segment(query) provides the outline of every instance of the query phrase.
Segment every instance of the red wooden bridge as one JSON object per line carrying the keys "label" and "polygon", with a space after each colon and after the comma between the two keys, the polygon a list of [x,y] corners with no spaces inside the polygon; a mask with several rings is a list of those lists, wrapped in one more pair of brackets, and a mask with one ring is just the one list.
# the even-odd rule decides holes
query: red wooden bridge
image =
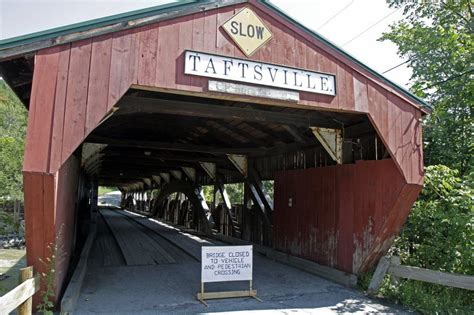
{"label": "red wooden bridge", "polygon": [[[37,260],[48,256],[48,244],[54,243],[59,234],[61,257],[56,266],[56,297],[61,296],[68,278],[68,271],[86,238],[88,223],[96,209],[98,185],[116,186],[121,190],[125,208],[208,233],[219,232],[313,261],[355,275],[368,270],[386,251],[404,223],[420,191],[423,179],[422,128],[420,118],[431,110],[424,102],[367,67],[318,35],[290,18],[267,2],[230,0],[226,1],[187,1],[129,13],[0,42],[0,73],[30,110],[23,170],[28,264],[41,271],[45,267]],[[249,57],[221,26],[244,8],[250,9],[273,36]],[[185,72],[193,58],[184,59],[187,51],[224,61],[224,73],[228,66],[229,78],[216,77],[209,62],[199,75]],[[244,190],[241,203],[232,204],[227,196],[226,184],[242,183]],[[289,87],[259,85],[256,65],[276,81]],[[222,202],[209,204],[203,199],[202,188],[210,184]],[[309,88],[315,78],[321,78],[321,91],[302,90],[307,76]],[[267,195],[263,181],[274,180],[274,197]],[[244,78],[245,67],[236,64],[253,64],[253,78]],[[332,93],[324,93],[332,79],[336,85]]]}

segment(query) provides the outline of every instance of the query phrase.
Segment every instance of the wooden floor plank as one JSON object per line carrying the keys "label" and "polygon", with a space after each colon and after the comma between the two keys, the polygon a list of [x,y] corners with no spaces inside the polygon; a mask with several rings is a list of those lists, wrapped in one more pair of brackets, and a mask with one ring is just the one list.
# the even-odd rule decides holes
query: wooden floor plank
{"label": "wooden floor plank", "polygon": [[138,215],[125,211],[121,211],[120,213],[132,218],[137,222],[142,225],[158,234],[182,250],[195,259],[199,261],[201,260],[201,247],[204,245],[212,245],[212,243],[205,241],[200,241],[192,237],[185,235],[179,231],[171,228],[168,228],[158,223],[148,219],[139,219],[145,217]]}
{"label": "wooden floor plank", "polygon": [[125,220],[123,220],[123,216],[114,212],[113,210],[106,210],[104,209],[99,211],[103,216],[113,235],[120,247],[126,262],[128,266],[135,265],[150,265],[155,264],[155,261],[146,248],[144,248],[140,241],[139,234],[137,238],[137,235],[140,231]]}
{"label": "wooden floor plank", "polygon": [[[167,264],[172,263],[183,263],[200,260],[200,249],[202,244],[197,241],[180,234],[178,231],[161,226],[157,222],[148,221],[147,217],[135,216],[132,214],[128,214],[124,211],[117,210],[101,209],[100,211],[111,232],[108,239],[105,235],[102,246],[106,249],[114,244],[107,244],[115,239],[125,259],[127,265]],[[104,257],[104,265],[114,264]]]}

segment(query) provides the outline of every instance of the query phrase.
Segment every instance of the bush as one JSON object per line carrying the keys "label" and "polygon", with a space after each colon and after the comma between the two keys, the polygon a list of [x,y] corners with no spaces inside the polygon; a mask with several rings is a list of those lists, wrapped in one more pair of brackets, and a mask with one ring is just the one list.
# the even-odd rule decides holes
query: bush
{"label": "bush", "polygon": [[[424,188],[419,199],[415,204],[403,229],[390,250],[391,254],[400,256],[402,264],[430,269],[467,275],[474,275],[474,257],[473,253],[474,245],[474,192],[472,179],[461,180],[457,171],[442,165],[435,165],[426,168]],[[474,313],[474,293],[470,291],[408,280],[402,280],[397,286],[385,281],[380,292],[385,296],[425,313]]]}

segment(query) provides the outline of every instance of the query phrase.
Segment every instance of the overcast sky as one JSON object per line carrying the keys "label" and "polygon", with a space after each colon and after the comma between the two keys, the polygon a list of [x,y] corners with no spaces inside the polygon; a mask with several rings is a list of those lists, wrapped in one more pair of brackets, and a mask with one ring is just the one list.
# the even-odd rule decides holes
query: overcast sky
{"label": "overcast sky", "polygon": [[[375,70],[381,73],[404,61],[397,56],[396,46],[391,43],[377,41],[383,32],[389,30],[389,25],[402,18],[401,10],[389,9],[385,0],[272,0],[272,2],[303,24],[317,32]],[[92,19],[162,4],[172,1],[160,0],[0,0],[0,39],[8,38]],[[403,86],[407,86],[411,72],[406,66],[402,66],[385,74],[386,77]]]}

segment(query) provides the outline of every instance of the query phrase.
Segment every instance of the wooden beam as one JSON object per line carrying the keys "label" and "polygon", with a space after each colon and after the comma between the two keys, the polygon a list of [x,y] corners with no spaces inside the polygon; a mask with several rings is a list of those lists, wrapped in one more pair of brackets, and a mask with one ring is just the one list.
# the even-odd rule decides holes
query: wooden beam
{"label": "wooden beam", "polygon": [[256,191],[264,204],[265,208],[269,210],[270,213],[272,213],[274,208],[273,203],[273,201],[268,194],[259,175],[256,170],[252,167],[249,168],[250,182],[255,185]]}
{"label": "wooden beam", "polygon": [[283,125],[282,127],[298,142],[302,143],[306,143],[308,140],[296,127],[287,125]]}
{"label": "wooden beam", "polygon": [[107,158],[112,156],[121,158],[125,159],[132,159],[141,158],[153,161],[154,160],[174,161],[195,162],[203,161],[208,162],[219,162],[227,160],[225,157],[207,156],[199,156],[194,153],[190,154],[179,154],[175,152],[172,154],[165,154],[154,152],[152,152],[148,155],[137,153],[122,151],[106,151],[102,157]]}
{"label": "wooden beam", "polygon": [[201,166],[212,180],[215,180],[217,175],[217,167],[215,163],[203,162],[198,163],[201,165]]}
{"label": "wooden beam", "polygon": [[307,127],[313,126],[333,128],[341,125],[330,120],[317,117],[317,112],[315,111],[311,114],[306,115],[281,112],[268,111],[256,109],[204,104],[200,103],[142,97],[126,96],[118,103],[119,110],[113,114],[117,116],[133,114],[164,114],[219,119],[234,119],[246,121],[261,122],[268,122]]}
{"label": "wooden beam", "polygon": [[312,132],[322,145],[330,156],[335,161],[339,164],[343,163],[342,159],[343,153],[343,145],[342,132],[340,129],[328,128],[311,127]]}
{"label": "wooden beam", "polygon": [[374,273],[370,282],[368,289],[368,293],[370,294],[374,294],[379,288],[385,276],[390,265],[390,261],[388,257],[382,256],[384,257],[381,257]]}
{"label": "wooden beam", "polygon": [[[315,138],[305,143],[292,143],[266,148],[223,148],[211,146],[193,145],[189,144],[156,142],[144,141],[130,140],[107,138],[105,137],[90,135],[86,141],[90,142],[107,143],[113,146],[120,147],[127,147],[149,149],[160,149],[172,151],[192,152],[213,154],[223,157],[218,161],[226,160],[226,154],[240,154],[254,157],[278,155],[314,147],[321,145]],[[205,157],[202,161],[209,161]]]}
{"label": "wooden beam", "polygon": [[246,131],[239,128],[238,126],[229,124],[224,125],[215,121],[208,123],[208,125],[211,123],[211,127],[216,127],[221,128],[228,131],[229,132],[237,134],[239,136],[244,138],[260,147],[267,147],[271,145],[271,144],[263,140],[256,137],[250,133]]}
{"label": "wooden beam", "polygon": [[247,156],[243,155],[229,154],[227,156],[228,158],[240,173],[246,178],[248,174],[248,161]]}
{"label": "wooden beam", "polygon": [[91,135],[86,140],[86,142],[107,144],[119,147],[127,147],[157,149],[173,151],[194,152],[204,153],[221,154],[223,155],[228,153],[243,154],[261,151],[259,148],[224,148],[212,146],[208,146],[189,144],[146,141],[127,139],[117,139]]}

